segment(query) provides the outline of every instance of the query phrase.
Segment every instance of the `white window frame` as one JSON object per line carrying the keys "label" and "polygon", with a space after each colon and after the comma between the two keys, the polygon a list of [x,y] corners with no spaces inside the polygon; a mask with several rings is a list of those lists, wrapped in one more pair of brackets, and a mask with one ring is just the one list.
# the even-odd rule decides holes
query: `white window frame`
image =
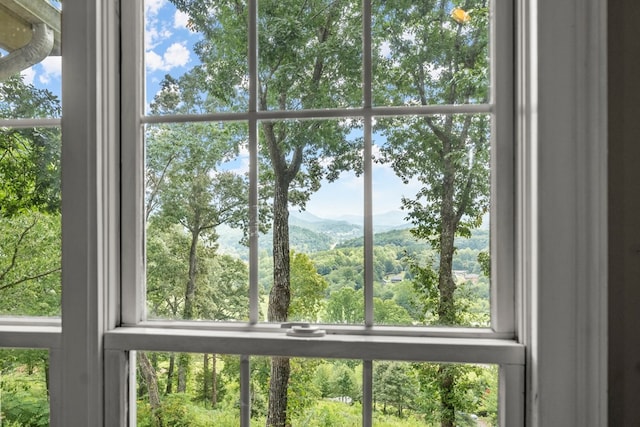
{"label": "white window frame", "polygon": [[[319,355],[336,356],[331,350],[356,359],[398,358],[397,354],[430,351],[429,360],[501,364],[502,425],[574,425],[595,426],[606,425],[606,75],[606,6],[598,0],[536,0],[520,2],[517,9],[518,37],[518,150],[515,154],[517,174],[515,244],[518,313],[514,337],[440,336],[329,335]],[[65,0],[63,16],[63,288],[62,321],[33,319],[0,319],[0,347],[48,348],[51,353],[51,426],[124,426],[136,404],[127,401],[130,349],[210,351],[252,353],[281,354],[271,331],[251,331],[239,339],[226,339],[224,331],[123,326],[119,301],[121,277],[120,248],[120,197],[119,6],[117,0]],[[309,356],[297,349],[294,355]]]}
{"label": "white window frame", "polygon": [[[144,10],[142,1],[122,3],[122,39],[128,42],[122,45],[122,175],[124,184],[121,191],[122,215],[122,283],[121,328],[106,335],[106,347],[126,351],[144,350],[259,355],[348,358],[363,360],[363,426],[371,426],[372,361],[381,359],[463,363],[494,363],[500,365],[500,389],[503,403],[507,396],[521,396],[524,385],[524,347],[515,341],[515,286],[513,263],[514,241],[513,222],[513,108],[513,2],[506,0],[491,1],[491,99],[489,103],[473,105],[433,105],[426,107],[372,107],[371,37],[369,24],[363,27],[364,57],[363,61],[364,101],[362,108],[304,111],[260,111],[257,107],[257,0],[248,0],[249,19],[248,37],[249,49],[249,107],[246,113],[219,113],[196,115],[145,115],[144,52]],[[364,143],[365,313],[364,326],[321,325],[328,335],[322,338],[303,339],[287,336],[280,325],[258,323],[257,233],[250,232],[250,311],[248,324],[230,324],[207,322],[145,321],[144,190],[143,128],[145,124],[205,121],[247,120],[251,161],[249,206],[257,206],[257,128],[260,119],[320,118],[324,117],[362,117],[364,124]],[[499,225],[492,228],[493,254],[492,321],[491,330],[450,328],[380,327],[373,323],[373,258],[371,200],[371,166],[372,124],[374,116],[424,114],[492,113],[492,160],[492,199],[492,222]],[[501,404],[501,425],[510,425],[523,416],[523,399],[511,398],[512,404]],[[242,402],[241,425],[249,425],[250,403]],[[249,376],[240,374],[241,396],[248,396]],[[371,2],[363,1],[363,22],[371,22]],[[257,230],[257,213],[250,212],[252,230]]]}

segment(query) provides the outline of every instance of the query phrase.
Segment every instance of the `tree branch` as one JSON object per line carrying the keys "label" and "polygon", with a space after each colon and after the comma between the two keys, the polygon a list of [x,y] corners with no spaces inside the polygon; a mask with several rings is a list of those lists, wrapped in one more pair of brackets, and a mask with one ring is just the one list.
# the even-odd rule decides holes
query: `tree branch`
{"label": "tree branch", "polygon": [[27,233],[36,225],[37,221],[38,220],[34,219],[33,223],[23,230],[18,239],[15,245],[12,256],[10,264],[0,275],[0,282],[3,281],[6,275],[10,271],[15,267],[20,245],[24,239]]}
{"label": "tree branch", "polygon": [[37,275],[25,277],[11,283],[0,286],[0,291],[10,288],[24,282],[41,278],[53,273],[62,271],[60,267],[57,267],[57,268],[49,270],[45,272],[37,274]]}

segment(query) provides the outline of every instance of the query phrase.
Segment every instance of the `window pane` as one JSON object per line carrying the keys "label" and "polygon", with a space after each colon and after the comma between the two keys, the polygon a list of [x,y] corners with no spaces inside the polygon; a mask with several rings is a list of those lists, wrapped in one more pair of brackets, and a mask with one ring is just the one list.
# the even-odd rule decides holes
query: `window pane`
{"label": "window pane", "polygon": [[361,1],[348,0],[320,1],[310,2],[273,0],[259,2],[258,14],[259,60],[259,110],[293,110],[360,106],[362,102],[362,37]]}
{"label": "window pane", "polygon": [[60,128],[34,128],[16,129],[0,127],[0,315],[54,316],[60,314],[61,226],[60,155]]}
{"label": "window pane", "polygon": [[240,424],[240,357],[217,354],[168,353],[138,351],[137,356],[137,427],[143,427],[160,425],[236,427]]}
{"label": "window pane", "polygon": [[[145,58],[147,105],[146,111],[150,114],[193,114],[211,112],[248,110],[248,67],[247,8],[244,1],[230,2],[215,2],[194,0],[177,2],[164,2],[145,0]],[[172,103],[172,98],[180,93],[180,102]]]}
{"label": "window pane", "polygon": [[[340,426],[351,427],[362,426],[362,362],[353,360],[326,360],[320,359],[251,357],[252,416],[251,425],[264,426],[269,416],[275,426],[280,424],[276,421],[286,419],[287,425],[316,427],[327,426]],[[284,394],[277,394],[277,386],[271,381],[275,377],[272,362],[281,367],[288,367],[289,375],[285,381]],[[282,397],[277,404],[273,402],[278,395]],[[286,414],[280,412],[274,408],[284,410]],[[284,403],[282,396],[287,396]]]}
{"label": "window pane", "polygon": [[498,367],[494,365],[478,365],[415,363],[388,361],[373,361],[373,426],[393,425],[398,426],[436,426],[445,425],[468,426],[496,426],[498,419]]}
{"label": "window pane", "polygon": [[450,115],[429,117],[413,116],[381,119],[376,122],[377,131],[374,137],[376,160],[373,176],[375,285],[374,318],[377,323],[392,324],[462,325],[488,327],[490,310],[488,261],[489,247],[488,215],[490,198],[490,121],[488,115]]}
{"label": "window pane", "polygon": [[[270,232],[262,238],[260,259],[262,303],[270,314],[268,321],[301,320],[312,322],[362,323],[363,319],[363,208],[362,143],[360,120],[345,120],[260,122],[260,198],[267,204],[269,215],[267,226]],[[289,298],[287,305],[278,305]],[[350,306],[341,306],[348,301]]]}
{"label": "window pane", "polygon": [[246,141],[246,125],[242,123],[186,123],[148,126],[146,130],[146,198],[147,309],[149,318],[226,320],[248,320],[248,258],[246,244],[248,225],[248,159]]}
{"label": "window pane", "polygon": [[386,1],[378,0],[373,2],[372,42],[374,67],[373,72],[373,83],[374,105],[398,105],[461,104],[488,102],[489,79],[488,75],[489,63],[488,43],[489,37],[489,7],[486,0],[465,1],[463,9],[451,2],[439,1],[426,1],[413,4],[402,1]]}
{"label": "window pane", "polygon": [[16,350],[2,349],[0,353],[0,424],[11,426],[49,426],[49,391],[48,372],[49,367],[48,352],[44,350]]}
{"label": "window pane", "polygon": [[[60,2],[42,2],[35,7],[31,4],[27,7],[23,6],[23,2],[14,2],[10,5],[0,4],[0,54],[3,58],[3,65],[0,69],[0,118],[59,118],[61,114],[60,102],[61,92],[61,39],[60,35],[61,21]],[[28,54],[20,49],[25,48]]]}

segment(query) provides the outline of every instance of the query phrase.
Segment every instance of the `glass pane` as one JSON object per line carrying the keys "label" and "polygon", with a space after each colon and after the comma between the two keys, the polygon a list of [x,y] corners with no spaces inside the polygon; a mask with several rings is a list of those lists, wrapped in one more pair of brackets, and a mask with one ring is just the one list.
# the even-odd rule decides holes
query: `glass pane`
{"label": "glass pane", "polygon": [[[40,1],[35,8],[27,2],[13,2],[9,7],[0,3],[0,54],[3,58],[3,65],[0,69],[0,118],[59,118],[61,114],[60,102],[61,92],[61,39],[60,35],[61,23],[60,3],[55,1],[51,2]],[[29,54],[25,55],[22,50],[24,47]]]}
{"label": "glass pane", "polygon": [[165,114],[191,114],[227,111],[246,111],[248,107],[248,68],[247,7],[244,1],[228,2],[215,2],[196,0],[173,2],[145,0],[145,60],[147,105],[145,109],[150,115]]}
{"label": "glass pane", "polygon": [[147,427],[159,425],[182,426],[208,426],[235,427],[240,425],[240,357],[217,354],[168,353],[138,351],[137,356],[137,427]]}
{"label": "glass pane", "polygon": [[[312,427],[331,426],[362,427],[362,362],[353,360],[330,360],[301,358],[261,357],[251,357],[252,420],[250,425],[264,426],[268,418],[273,425],[287,425]],[[286,379],[282,376],[282,372],[288,372]],[[280,381],[271,380],[280,377]],[[273,373],[279,372],[280,376]]]}
{"label": "glass pane", "polygon": [[385,118],[377,121],[374,138],[376,163],[373,174],[374,198],[374,317],[378,324],[397,324],[465,326],[488,327],[490,321],[489,262],[490,144],[490,119],[488,115],[450,115],[446,116]]}
{"label": "glass pane", "polygon": [[453,425],[462,427],[481,426],[498,426],[498,366],[488,365],[416,363],[389,361],[373,361],[373,426],[428,426]]}
{"label": "glass pane", "polygon": [[61,203],[60,180],[60,155],[61,145],[59,128],[34,128],[16,129],[0,127],[0,315],[54,316],[60,314],[61,279]]}
{"label": "glass pane", "polygon": [[268,321],[298,320],[312,322],[363,323],[363,205],[362,144],[360,120],[346,120],[260,122],[260,198],[266,203],[269,214],[265,225],[269,231],[261,240],[260,264],[261,302]]}
{"label": "glass pane", "polygon": [[448,1],[426,1],[412,4],[402,1],[375,0],[373,4],[372,45],[374,106],[487,103],[489,98],[489,52],[488,48],[489,34],[489,6],[486,0],[464,1],[464,9]]}
{"label": "glass pane", "polygon": [[49,426],[49,412],[50,414],[48,373],[49,365],[48,352],[44,350],[18,350],[2,349],[0,353],[0,424],[8,426]]}
{"label": "glass pane", "polygon": [[248,155],[246,141],[246,123],[188,123],[147,126],[146,131],[146,199],[147,309],[149,318],[225,320],[248,320],[248,251],[246,245],[248,225]]}
{"label": "glass pane", "polygon": [[326,0],[311,2],[272,0],[259,2],[259,29],[259,110],[293,110],[360,106],[362,102],[362,31],[361,2],[352,0]]}

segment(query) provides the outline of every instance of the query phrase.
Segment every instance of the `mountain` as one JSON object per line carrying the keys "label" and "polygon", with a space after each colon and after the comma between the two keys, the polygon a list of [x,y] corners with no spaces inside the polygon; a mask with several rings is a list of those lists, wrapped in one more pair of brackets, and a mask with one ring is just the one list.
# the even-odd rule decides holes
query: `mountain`
{"label": "mountain", "polygon": [[[309,228],[311,223],[322,224],[330,229],[340,223],[347,223],[355,225],[362,230],[363,226],[363,216],[355,215],[343,215],[334,219],[324,219],[312,214],[313,213],[305,212],[290,211],[290,224],[295,224],[300,226]],[[406,229],[411,227],[411,224],[405,219],[407,215],[404,211],[396,210],[373,215],[373,229],[375,233],[399,229]],[[318,228],[322,227],[318,225]],[[294,220],[297,222],[292,222]]]}
{"label": "mountain", "polygon": [[307,212],[290,211],[289,221],[289,225],[306,229],[322,234],[330,235],[337,242],[342,241],[363,235],[363,228],[362,224],[355,221],[338,220],[330,219],[324,219]]}

